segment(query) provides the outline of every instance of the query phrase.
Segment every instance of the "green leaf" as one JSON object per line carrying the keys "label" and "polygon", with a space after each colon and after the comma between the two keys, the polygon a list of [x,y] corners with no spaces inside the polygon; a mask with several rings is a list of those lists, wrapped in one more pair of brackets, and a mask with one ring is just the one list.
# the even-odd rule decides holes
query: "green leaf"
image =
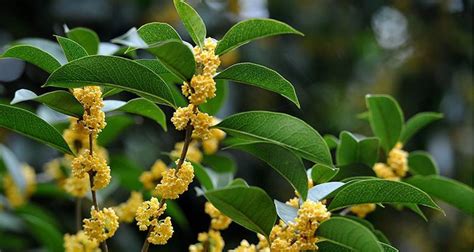
{"label": "green leaf", "polygon": [[52,126],[34,114],[26,110],[6,105],[0,105],[0,126],[11,130],[43,143],[60,151],[67,154],[73,154],[68,145],[62,137],[62,135]]}
{"label": "green leaf", "polygon": [[414,151],[409,154],[408,160],[409,172],[413,174],[414,175],[438,175],[439,173],[437,165],[435,161],[429,153],[424,151]]}
{"label": "green leaf", "polygon": [[114,140],[126,129],[130,126],[134,124],[134,120],[128,116],[124,115],[115,115],[117,116],[112,116],[106,117],[106,121],[107,125],[106,126],[99,135],[98,140],[97,140],[100,146],[106,146],[112,142]]}
{"label": "green leaf", "polygon": [[324,183],[329,181],[339,172],[339,168],[336,168],[325,165],[320,164],[316,164],[310,169],[309,173],[312,179],[314,184],[319,184]]}
{"label": "green leaf", "polygon": [[50,40],[38,38],[24,38],[13,42],[12,45],[27,45],[35,47],[50,54],[51,55],[62,65],[68,62],[67,61],[67,60],[59,44]]}
{"label": "green leaf", "polygon": [[167,130],[166,121],[166,117],[163,111],[154,103],[144,98],[136,98],[126,102],[114,100],[108,100],[104,101],[104,105],[103,112],[117,111],[121,111],[129,113],[143,116],[153,120],[159,124],[166,132]]}
{"label": "green leaf", "polygon": [[182,81],[186,81],[190,80],[195,72],[196,65],[193,53],[189,47],[182,42],[174,40],[164,42],[152,47],[148,48],[148,51],[158,58],[160,62],[169,72],[173,74]]}
{"label": "green leaf", "polygon": [[120,93],[124,91],[123,90],[118,88],[108,87],[102,87],[102,98],[103,98],[115,95]]}
{"label": "green leaf", "polygon": [[370,179],[368,180],[362,180],[346,184],[345,186],[338,190],[336,194],[328,208],[328,210],[334,211],[335,210],[357,204],[374,203],[412,203],[432,208],[437,210],[441,210],[426,193],[415,187],[406,183],[394,181],[377,179]]}
{"label": "green leaf", "polygon": [[[374,234],[365,226],[359,223],[349,219],[341,217],[333,217],[323,222],[322,222],[317,231],[318,236],[322,240],[317,244],[321,251],[346,251],[346,250],[334,249],[334,246],[339,246],[345,248],[348,251],[384,251],[381,245]],[[324,243],[330,242],[331,248],[326,250]]]}
{"label": "green leaf", "polygon": [[89,55],[94,55],[98,53],[100,41],[98,36],[93,30],[86,28],[81,27],[77,27],[68,31],[66,31],[66,36],[79,44],[86,50]]}
{"label": "green leaf", "polygon": [[252,140],[264,141],[275,144],[280,145],[293,151],[304,158],[316,163],[320,163],[332,166],[331,156],[328,148],[325,142],[318,132],[303,121],[295,117],[282,113],[263,111],[252,111],[232,115],[226,118],[216,126],[232,135]]}
{"label": "green leaf", "polygon": [[298,214],[298,209],[289,205],[284,203],[277,200],[274,200],[274,202],[276,210],[278,217],[282,220],[287,224],[290,222],[292,222],[297,218]]}
{"label": "green leaf", "polygon": [[218,154],[208,155],[204,155],[202,163],[207,166],[210,167],[217,172],[228,172],[235,173],[237,169],[237,166],[234,159],[229,155],[224,154],[226,153],[216,153]]}
{"label": "green leaf", "polygon": [[443,115],[439,113],[427,112],[422,112],[424,113],[419,113],[412,117],[407,121],[403,130],[402,131],[400,139],[402,143],[406,143],[414,134],[424,127],[433,122],[437,120],[443,119]]}
{"label": "green leaf", "polygon": [[205,103],[199,105],[199,109],[203,112],[207,113],[210,115],[215,115],[218,113],[225,103],[227,99],[228,95],[228,82],[223,80],[216,80],[216,96]]}
{"label": "green leaf", "polygon": [[148,23],[140,27],[137,32],[144,42],[150,45],[169,40],[181,40],[181,38],[173,27],[166,23],[152,22],[153,23]]}
{"label": "green leaf", "polygon": [[88,55],[87,51],[78,43],[71,39],[59,36],[56,36],[57,39],[68,61],[70,61],[84,57]]}
{"label": "green leaf", "polygon": [[353,135],[350,132],[344,131],[340,133],[340,142],[337,148],[336,153],[337,166],[343,166],[351,164],[356,164],[358,163],[365,164],[370,167],[376,162],[378,158],[379,140],[376,138],[367,138],[359,140]]}
{"label": "green leaf", "polygon": [[241,178],[236,178],[238,179],[234,179],[229,185],[229,187],[234,186],[249,187],[248,183],[243,179]]}
{"label": "green leaf", "polygon": [[192,162],[193,167],[194,169],[194,173],[199,182],[206,190],[210,190],[214,189],[214,186],[210,176],[209,175],[204,167],[198,163]]}
{"label": "green leaf", "polygon": [[182,230],[189,232],[190,227],[189,222],[182,208],[174,201],[167,201],[167,203],[166,214],[172,218],[173,222],[176,222],[181,229]]}
{"label": "green leaf", "polygon": [[39,242],[46,247],[48,251],[52,251],[53,252],[57,251],[59,252],[63,251],[63,237],[59,230],[46,220],[42,219],[42,218],[31,213],[20,213],[21,218],[24,220],[27,227],[32,236]]}
{"label": "green leaf", "polygon": [[277,72],[273,70],[263,66],[257,64],[251,63],[239,63],[231,66],[218,74],[213,78],[217,79],[222,79],[255,86],[271,91],[275,92],[281,95],[291,101],[299,108],[300,106],[295,90],[292,84]]}
{"label": "green leaf", "polygon": [[68,88],[72,88],[90,85],[109,86],[123,89],[127,91],[135,93],[156,102],[175,107],[173,96],[167,84],[161,80],[161,78],[148,68],[138,63],[131,60],[114,56],[106,56],[96,55],[94,56],[88,56],[71,62],[57,69],[48,79],[45,86],[51,86]]}
{"label": "green leaf", "polygon": [[373,133],[380,139],[381,145],[386,152],[390,151],[400,139],[400,137],[404,123],[403,114],[398,104],[391,96],[383,95],[366,95],[366,101],[369,111],[369,120]]}
{"label": "green leaf", "polygon": [[238,224],[252,231],[269,236],[271,230],[277,218],[276,211],[271,198],[261,189],[257,187],[249,187],[235,186],[216,190],[207,191],[205,194],[206,198],[220,211],[225,215],[229,217]]}
{"label": "green leaf", "polygon": [[337,148],[338,144],[339,144],[339,140],[334,135],[326,134],[323,137],[330,150]]}
{"label": "green leaf", "polygon": [[342,217],[357,222],[363,225],[367,228],[376,236],[380,243],[381,242],[386,244],[390,244],[390,242],[387,238],[381,231],[376,229],[372,223],[365,219],[362,219],[354,216],[346,215]]}
{"label": "green leaf", "polygon": [[304,166],[302,161],[299,157],[289,150],[281,146],[264,142],[257,142],[249,144],[242,144],[230,146],[232,148],[247,152],[257,157],[265,162],[278,172],[282,176],[293,186],[293,188],[299,192],[303,199],[306,199],[308,188],[308,180]]}
{"label": "green leaf", "polygon": [[190,5],[185,2],[181,0],[174,0],[175,7],[179,16],[183,23],[190,36],[197,46],[203,47],[205,36],[206,38],[206,27],[202,19],[199,15]]}
{"label": "green leaf", "polygon": [[229,30],[219,42],[215,51],[216,55],[221,55],[228,52],[253,40],[266,37],[282,34],[295,34],[303,36],[303,34],[290,26],[282,22],[276,20],[270,19],[249,19],[240,22],[233,26]]}
{"label": "green leaf", "polygon": [[78,118],[82,117],[84,112],[83,107],[75,98],[71,93],[66,91],[60,90],[47,93],[38,96],[33,92],[29,90],[25,89],[21,89],[16,91],[13,99],[10,104],[15,104],[26,101],[33,100],[41,103],[45,105],[58,112]]}
{"label": "green leaf", "polygon": [[147,67],[158,75],[164,80],[168,82],[177,83],[182,83],[182,80],[179,79],[173,74],[169,71],[163,65],[159,60],[155,59],[139,59],[134,61],[141,64]]}
{"label": "green leaf", "polygon": [[51,54],[36,47],[28,45],[17,45],[9,48],[2,56],[2,58],[15,58],[20,59],[37,66],[47,72],[51,73],[55,70],[61,66],[60,62],[54,58]]}
{"label": "green leaf", "polygon": [[308,194],[308,199],[317,202],[317,201],[321,201],[331,194],[333,192],[344,185],[344,183],[340,182],[326,182],[328,183],[323,183],[315,186],[309,189]]}
{"label": "green leaf", "polygon": [[429,176],[414,176],[406,180],[406,182],[424,191],[434,197],[448,203],[470,215],[474,215],[474,201],[472,200],[474,197],[474,190],[470,187],[457,181],[447,178],[435,175],[431,175]]}

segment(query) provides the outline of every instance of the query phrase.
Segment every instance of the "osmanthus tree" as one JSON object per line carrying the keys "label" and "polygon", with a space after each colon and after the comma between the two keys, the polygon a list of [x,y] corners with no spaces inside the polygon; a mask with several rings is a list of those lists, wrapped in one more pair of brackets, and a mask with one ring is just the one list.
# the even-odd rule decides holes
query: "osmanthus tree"
{"label": "osmanthus tree", "polygon": [[[236,24],[219,40],[208,38],[203,20],[191,6],[184,1],[174,0],[175,7],[195,46],[181,39],[180,35],[168,24],[153,22],[132,30],[108,43],[101,43],[96,33],[86,28],[65,29],[65,36],[55,36],[58,43],[37,39],[18,40],[8,48],[1,57],[21,59],[37,66],[50,74],[44,87],[57,87],[58,90],[38,95],[28,90],[18,90],[11,104],[33,100],[70,117],[69,122],[52,125],[30,111],[11,105],[0,105],[0,125],[50,146],[65,154],[45,165],[48,179],[36,180],[33,168],[20,163],[6,146],[0,146],[2,160],[6,168],[3,172],[4,214],[18,216],[15,220],[26,224],[41,243],[51,251],[107,251],[107,240],[114,236],[120,222],[129,223],[136,221],[139,230],[147,234],[141,250],[146,252],[150,244],[161,245],[172,239],[175,224],[181,225],[177,206],[173,201],[186,191],[195,177],[198,181],[197,197],[206,197],[205,211],[212,218],[208,231],[198,234],[197,243],[189,246],[189,251],[223,251],[225,229],[234,222],[256,233],[260,241],[257,245],[244,240],[234,251],[314,251],[397,251],[380,231],[363,218],[379,205],[411,210],[425,218],[420,206],[442,211],[432,197],[446,202],[473,216],[473,189],[459,182],[440,176],[434,159],[425,151],[406,152],[402,146],[421,128],[443,117],[436,113],[421,113],[406,121],[395,99],[385,95],[368,95],[366,99],[368,111],[364,114],[375,136],[367,137],[344,131],[337,137],[328,135],[323,137],[307,123],[288,114],[264,111],[249,111],[232,115],[220,121],[214,118],[225,100],[228,82],[251,85],[277,93],[300,107],[293,85],[274,70],[249,62],[235,64],[219,70],[221,56],[255,39],[284,34],[303,35],[288,25],[272,19],[249,19]],[[167,106],[175,109],[171,122],[176,129],[183,131],[184,138],[169,155],[169,165],[160,159],[147,171],[142,173],[122,160],[110,163],[105,146],[133,121],[125,114],[134,114],[156,121],[166,132],[168,120],[159,106]],[[234,178],[235,164],[228,156],[218,152],[219,145],[249,153],[262,160],[281,175],[295,189],[295,197],[284,202],[270,198],[264,189],[248,185],[243,178]],[[26,200],[34,193],[76,200],[77,231],[62,234],[58,231],[60,223]],[[101,200],[118,187],[130,190],[130,199],[118,205],[111,205]],[[111,100],[107,98],[120,92],[131,92],[139,97],[128,101]],[[153,58],[137,59],[135,50],[146,50]],[[87,206],[91,202],[90,212],[82,218],[81,204]],[[113,184],[115,176],[121,181]]]}

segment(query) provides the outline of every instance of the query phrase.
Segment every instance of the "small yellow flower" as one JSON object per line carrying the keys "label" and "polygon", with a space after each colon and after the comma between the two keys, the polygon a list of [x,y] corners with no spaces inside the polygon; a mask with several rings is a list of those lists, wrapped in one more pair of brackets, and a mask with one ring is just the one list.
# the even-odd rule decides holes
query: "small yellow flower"
{"label": "small yellow flower", "polygon": [[211,221],[211,228],[217,230],[223,230],[227,228],[230,224],[232,221],[230,218],[224,215],[216,208],[215,208],[213,204],[209,202],[205,202],[205,212],[212,218]]}
{"label": "small yellow flower", "polygon": [[351,207],[350,210],[360,218],[365,218],[367,214],[368,214],[372,212],[376,209],[376,205],[374,204],[368,203],[370,204],[362,204],[356,205]]}
{"label": "small yellow flower", "polygon": [[143,201],[143,198],[141,193],[140,192],[132,191],[131,194],[130,198],[125,202],[113,208],[119,218],[119,221],[131,223],[134,219],[138,208],[140,207]]}
{"label": "small yellow flower", "polygon": [[173,228],[170,217],[166,217],[165,219],[159,221],[155,218],[151,223],[153,227],[151,230],[150,234],[147,239],[150,243],[157,245],[161,245],[166,244],[168,240],[172,237],[174,231]]}
{"label": "small yellow flower", "polygon": [[80,179],[85,177],[87,173],[93,174],[93,183],[92,190],[98,190],[107,186],[110,182],[111,177],[110,174],[110,169],[105,159],[98,154],[90,155],[90,151],[86,149],[79,154],[76,158],[74,158],[71,164],[73,176]]}
{"label": "small yellow flower", "polygon": [[63,137],[68,144],[71,149],[77,152],[78,152],[84,148],[88,148],[89,146],[89,131],[85,128],[78,122],[77,118],[70,117],[70,124],[69,128],[63,131]]}
{"label": "small yellow flower", "polygon": [[84,128],[89,130],[96,137],[106,125],[104,112],[101,110],[103,106],[102,93],[100,87],[96,86],[85,86],[87,87],[73,89],[73,94],[78,101],[82,104],[84,108],[84,112],[83,117],[79,122]]}
{"label": "small yellow flower", "polygon": [[98,242],[102,242],[107,239],[113,236],[118,228],[119,224],[118,220],[118,216],[117,216],[112,208],[104,208],[99,211],[92,207],[91,212],[91,218],[85,219],[82,221],[84,222],[83,226],[85,234],[91,239],[97,239]]}
{"label": "small yellow flower", "polygon": [[186,107],[181,107],[177,109],[174,113],[172,119],[171,117],[171,121],[174,125],[177,130],[184,130],[195,115],[194,114],[194,106],[195,105],[191,104]]}
{"label": "small yellow flower", "polygon": [[75,197],[81,198],[85,196],[89,190],[90,186],[89,188],[90,183],[88,174],[86,174],[83,178],[79,178],[72,176],[66,179],[64,185],[64,190]]}
{"label": "small yellow flower", "polygon": [[[186,159],[191,161],[193,162],[200,163],[202,160],[203,156],[201,152],[198,147],[198,143],[195,141],[191,141],[191,142],[188,147],[188,149],[186,155]],[[170,156],[175,159],[181,158],[180,157],[184,144],[184,142],[179,142],[175,144],[175,148],[172,152],[171,150]]]}
{"label": "small yellow flower", "polygon": [[291,206],[295,208],[299,208],[299,198],[297,197],[295,197],[291,199],[286,202],[286,204]]}
{"label": "small yellow flower", "polygon": [[206,113],[201,113],[203,112],[198,111],[196,115],[192,118],[192,124],[194,128],[193,133],[196,137],[206,140],[210,138],[211,136],[210,128],[212,123],[212,116],[210,116]]}
{"label": "small yellow flower", "polygon": [[21,168],[21,172],[25,181],[25,187],[23,191],[15,182],[10,174],[5,175],[3,179],[3,183],[4,187],[5,195],[9,202],[12,207],[18,207],[26,203],[27,199],[35,192],[36,188],[36,175],[34,169],[30,166],[24,163]]}
{"label": "small yellow flower", "polygon": [[[221,130],[216,128],[209,129],[210,133],[210,134],[208,139],[202,141],[202,146],[205,153],[209,155],[213,154],[217,152],[219,146],[219,142],[223,140],[225,138],[226,134],[225,132]],[[213,117],[212,121],[211,126],[218,124],[219,120]]]}
{"label": "small yellow flower", "polygon": [[160,204],[157,198],[153,197],[150,200],[142,202],[140,206],[138,208],[136,212],[136,216],[135,218],[139,227],[140,230],[143,231],[147,230],[152,223],[152,221],[157,219],[163,214],[166,209],[166,204],[164,204],[160,208]]}
{"label": "small yellow flower", "polygon": [[189,246],[189,251],[192,252],[204,252],[204,244],[207,244],[208,248],[209,249],[205,251],[220,252],[222,252],[225,244],[223,239],[219,231],[214,230],[210,230],[210,231],[206,233],[207,232],[199,233],[198,235],[198,239],[199,243],[192,245]]}
{"label": "small yellow flower", "polygon": [[[163,177],[160,183],[156,186],[154,194],[161,196],[164,199],[175,199],[179,197],[179,195],[187,191],[189,185],[192,181],[194,177],[194,171],[193,167],[190,162],[184,161],[181,167],[179,167],[176,169],[169,169],[162,173]],[[178,161],[175,162],[178,163]]]}
{"label": "small yellow flower", "polygon": [[98,248],[99,244],[96,239],[89,239],[89,237],[83,232],[85,231],[79,231],[78,233],[73,235],[67,234],[64,235],[64,244],[65,252],[100,252],[100,249]]}
{"label": "small yellow flower", "polygon": [[64,171],[63,171],[61,167],[62,165],[61,159],[57,158],[46,163],[43,168],[47,175],[53,179],[59,182],[63,181],[66,177],[66,175]]}
{"label": "small yellow flower", "polygon": [[246,240],[245,239],[241,241],[240,245],[236,248],[232,250],[229,251],[233,252],[257,252],[259,251],[254,244],[251,244]]}
{"label": "small yellow flower", "polygon": [[156,185],[156,184],[162,177],[162,173],[167,170],[167,167],[165,163],[161,160],[156,160],[149,171],[145,171],[140,175],[139,180],[144,186],[145,189],[149,190],[153,189]]}
{"label": "small yellow flower", "polygon": [[393,171],[390,166],[389,166],[384,163],[376,163],[373,168],[373,170],[375,173],[377,177],[384,179],[397,181],[401,179],[393,172]]}
{"label": "small yellow flower", "polygon": [[393,149],[389,152],[387,160],[387,164],[393,169],[393,171],[397,176],[402,178],[405,177],[408,170],[408,154],[406,151],[402,150],[403,145],[401,143],[397,143]]}

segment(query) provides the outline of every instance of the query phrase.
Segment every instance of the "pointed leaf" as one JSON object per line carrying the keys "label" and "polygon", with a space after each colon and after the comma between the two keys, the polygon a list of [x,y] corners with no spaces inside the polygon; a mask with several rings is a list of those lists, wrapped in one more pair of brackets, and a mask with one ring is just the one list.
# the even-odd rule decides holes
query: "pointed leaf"
{"label": "pointed leaf", "polygon": [[325,165],[320,164],[316,164],[311,168],[310,175],[312,179],[314,184],[319,184],[327,182],[331,180],[338,173],[339,169],[340,168],[336,168]]}
{"label": "pointed leaf", "polygon": [[293,222],[294,220],[298,215],[298,209],[277,200],[274,200],[274,202],[277,214],[280,218],[281,219],[287,224],[290,222]]}
{"label": "pointed leaf", "polygon": [[161,80],[161,78],[148,68],[131,60],[114,56],[105,56],[97,55],[95,56],[89,56],[76,60],[65,65],[55,71],[48,79],[45,86],[53,86],[57,87],[72,88],[93,85],[107,86],[119,88],[132,92],[150,99],[155,102],[157,102],[175,107],[173,96],[167,84]]}
{"label": "pointed leaf", "polygon": [[68,61],[70,61],[84,57],[88,55],[87,51],[78,43],[71,39],[59,36],[56,36],[57,39]]}
{"label": "pointed leaf", "polygon": [[[341,217],[333,217],[323,222],[322,222],[317,231],[318,237],[321,237],[321,242],[317,244],[321,251],[326,251],[324,243],[329,242],[332,249],[326,249],[330,251],[384,251],[381,245],[378,241],[376,237],[368,228],[361,224],[349,219]],[[346,249],[334,249],[334,246],[340,246]]]}
{"label": "pointed leaf", "polygon": [[271,198],[261,189],[257,187],[248,187],[236,186],[215,190],[207,191],[205,194],[206,198],[220,211],[225,215],[229,217],[238,224],[250,230],[264,235],[268,237],[272,228],[275,223],[277,216],[275,208]]}
{"label": "pointed leaf", "polygon": [[79,44],[86,50],[89,55],[95,55],[98,53],[100,41],[98,36],[93,30],[86,28],[81,27],[77,27],[66,32],[67,37],[75,41]]}
{"label": "pointed leaf", "polygon": [[257,157],[265,162],[278,172],[281,175],[293,186],[293,188],[299,192],[303,199],[306,199],[308,188],[308,181],[303,163],[299,157],[289,150],[277,145],[264,142],[256,142],[258,143],[233,145],[230,148],[241,150],[249,153]]}
{"label": "pointed leaf", "polygon": [[317,202],[315,201],[320,201],[324,199],[333,192],[344,185],[344,183],[340,182],[329,182],[321,184],[320,184],[313,187],[309,189],[308,194],[308,199]]}
{"label": "pointed leaf", "polygon": [[340,142],[337,148],[336,153],[337,166],[343,166],[353,164],[365,164],[371,168],[378,158],[379,140],[376,138],[367,138],[359,140],[353,135],[350,132],[344,131],[340,133]]}
{"label": "pointed leaf", "polygon": [[408,160],[409,172],[413,174],[414,175],[435,175],[439,174],[438,168],[435,161],[432,157],[428,152],[420,151],[414,151],[409,154]]}
{"label": "pointed leaf", "polygon": [[275,92],[281,95],[294,103],[298,108],[300,107],[298,99],[294,88],[292,84],[277,72],[273,70],[263,66],[257,64],[251,63],[239,63],[233,65],[216,75],[214,79],[222,79],[255,86],[271,91]]}
{"label": "pointed leaf", "polygon": [[169,40],[181,40],[181,38],[173,27],[166,23],[152,22],[153,23],[148,23],[140,27],[137,32],[146,44],[150,45]]}
{"label": "pointed leaf", "polygon": [[52,126],[34,114],[26,110],[6,105],[0,105],[0,126],[11,130],[36,140],[67,154],[73,154],[69,147],[58,131]]}
{"label": "pointed leaf", "polygon": [[192,164],[194,169],[194,173],[199,182],[203,188],[207,190],[211,190],[214,189],[214,186],[210,177],[206,170],[203,166],[198,163],[193,162]]}
{"label": "pointed leaf", "polygon": [[312,161],[316,163],[320,163],[332,166],[331,156],[328,148],[325,142],[318,132],[303,121],[287,114],[264,111],[252,111],[232,115],[224,120],[216,126],[232,135],[252,140],[263,141],[275,144],[280,145],[293,151],[304,158]]}
{"label": "pointed leaf", "polygon": [[339,143],[339,139],[333,135],[327,134],[326,133],[323,137],[327,144],[330,150],[337,148],[337,147]]}
{"label": "pointed leaf", "polygon": [[457,181],[447,178],[435,175],[431,175],[429,176],[414,176],[406,180],[406,182],[424,191],[432,196],[448,203],[470,215],[474,215],[474,201],[472,200],[474,197],[474,190],[470,187]]}
{"label": "pointed leaf", "polygon": [[336,194],[328,208],[331,211],[352,205],[370,203],[412,203],[429,207],[437,210],[441,210],[426,193],[415,187],[406,183],[387,180],[375,179],[371,179],[367,180],[362,180],[350,183],[338,190]]}
{"label": "pointed leaf", "polygon": [[174,0],[175,7],[177,11],[179,16],[183,23],[190,36],[197,46],[203,47],[205,36],[206,38],[206,27],[202,19],[196,11],[187,3],[181,0]]}
{"label": "pointed leaf", "polygon": [[416,133],[421,129],[433,122],[439,120],[443,118],[443,115],[439,113],[427,112],[422,112],[424,113],[419,113],[414,116],[407,121],[403,130],[402,131],[400,139],[403,143],[405,143]]}
{"label": "pointed leaf", "polygon": [[392,149],[399,140],[403,127],[404,120],[403,118],[403,114],[397,102],[392,97],[385,95],[366,95],[366,101],[369,111],[369,120],[373,133],[380,139],[381,145],[384,149],[387,152]]}
{"label": "pointed leaf", "polygon": [[2,58],[15,58],[23,60],[37,66],[47,72],[50,73],[60,67],[61,65],[51,54],[36,47],[28,45],[17,45],[8,49],[2,56]]}
{"label": "pointed leaf", "polygon": [[186,81],[190,80],[195,72],[196,65],[193,53],[189,47],[180,41],[174,40],[164,42],[152,47],[148,48],[148,51],[157,57],[164,67],[182,81]]}
{"label": "pointed leaf", "polygon": [[247,43],[253,40],[266,37],[282,34],[292,34],[303,35],[302,33],[296,30],[290,26],[282,22],[276,20],[270,19],[249,19],[238,23],[229,29],[229,30],[219,42],[215,51],[216,55],[221,55]]}
{"label": "pointed leaf", "polygon": [[24,38],[13,42],[12,45],[27,45],[35,47],[50,54],[52,56],[62,65],[68,62],[60,46],[54,41],[54,42],[50,40],[38,38]]}
{"label": "pointed leaf", "polygon": [[39,102],[61,113],[72,116],[78,118],[82,117],[84,112],[83,107],[75,98],[71,93],[66,91],[60,90],[47,93],[38,96],[33,92],[29,90],[25,89],[20,89],[15,92],[14,98],[11,102],[11,104],[15,104],[21,102],[32,100]]}

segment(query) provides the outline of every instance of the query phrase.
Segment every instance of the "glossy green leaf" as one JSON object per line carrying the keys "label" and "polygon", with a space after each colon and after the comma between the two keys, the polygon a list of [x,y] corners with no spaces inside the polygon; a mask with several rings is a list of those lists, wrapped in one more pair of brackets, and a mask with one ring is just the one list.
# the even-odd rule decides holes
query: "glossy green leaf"
{"label": "glossy green leaf", "polygon": [[[323,222],[318,228],[317,234],[321,242],[316,244],[319,246],[322,245],[320,248],[321,251],[325,251],[325,245],[320,243],[330,242],[334,245],[343,247],[349,251],[384,251],[376,236],[366,227],[359,223],[349,219],[341,217],[333,217]],[[330,249],[326,249],[329,251],[344,251],[346,250]]]}
{"label": "glossy green leaf", "polygon": [[214,186],[210,176],[209,175],[204,167],[198,163],[193,162],[192,164],[194,169],[194,173],[199,182],[203,188],[207,190],[211,190],[214,189]]}
{"label": "glossy green leaf", "polygon": [[238,179],[234,179],[229,185],[229,187],[234,186],[250,187],[249,186],[248,184],[245,180],[241,178],[236,178]]}
{"label": "glossy green leaf", "polygon": [[64,153],[73,154],[72,152],[60,133],[52,126],[34,114],[26,110],[6,105],[0,105],[0,126],[11,130],[43,143]]}
{"label": "glossy green leaf", "polygon": [[24,38],[19,40],[14,41],[11,45],[27,45],[35,47],[50,54],[52,56],[62,65],[68,62],[59,44],[54,41],[49,40],[40,38]]}
{"label": "glossy green leaf", "polygon": [[257,142],[250,144],[242,144],[231,146],[230,148],[241,150],[249,153],[264,161],[274,169],[290,183],[295,190],[299,192],[303,199],[306,199],[308,188],[308,181],[305,169],[302,161],[299,157],[289,150],[281,146],[264,142]]}
{"label": "glossy green leaf", "polygon": [[419,113],[414,116],[407,121],[405,125],[405,127],[402,131],[400,139],[403,143],[405,143],[417,132],[429,124],[435,121],[439,120],[443,118],[443,115],[439,113],[427,112],[422,112],[424,113]]}
{"label": "glossy green leaf", "polygon": [[319,164],[315,164],[311,169],[309,174],[314,184],[319,184],[327,182],[331,180],[338,173],[339,169],[340,168],[336,168],[325,165]]}
{"label": "glossy green leaf", "polygon": [[40,217],[30,213],[23,213],[19,214],[24,221],[31,235],[35,239],[50,251],[55,252],[59,252],[63,251],[63,237],[59,230],[46,220],[45,220]]}
{"label": "glossy green leaf", "polygon": [[224,153],[215,153],[217,154],[208,155],[204,155],[202,162],[206,166],[210,167],[217,172],[228,172],[235,173],[237,169],[237,166],[235,161],[232,156],[228,155]]}
{"label": "glossy green leaf", "polygon": [[106,117],[106,121],[107,125],[106,126],[99,135],[98,140],[97,140],[100,146],[106,146],[109,144],[119,136],[126,129],[130,126],[134,124],[134,120],[128,116],[124,115],[115,115],[117,116],[112,116]]}
{"label": "glossy green leaf", "polygon": [[368,180],[362,180],[346,184],[346,185],[336,192],[336,194],[328,208],[331,211],[357,204],[374,203],[412,203],[440,210],[440,209],[430,197],[430,196],[421,190],[407,183],[387,180],[375,179],[370,179]]}
{"label": "glossy green leaf", "polygon": [[257,187],[250,187],[235,186],[216,190],[207,191],[205,194],[206,198],[221,212],[232,219],[236,223],[252,231],[269,236],[271,230],[277,218],[276,211],[272,199],[261,189]]}
{"label": "glossy green leaf", "polygon": [[336,153],[336,161],[338,166],[343,166],[347,165],[360,163],[365,164],[370,167],[376,162],[378,158],[379,140],[376,138],[367,138],[359,140],[349,132],[344,131],[339,135],[340,142],[337,148]]}
{"label": "glossy green leaf", "polygon": [[62,49],[68,61],[70,61],[84,57],[88,55],[87,51],[78,43],[71,39],[59,36],[55,36]]}
{"label": "glossy green leaf", "polygon": [[102,98],[103,98],[115,95],[120,93],[124,91],[124,90],[118,88],[108,87],[104,86],[103,88],[102,86]]}
{"label": "glossy green leaf", "polygon": [[381,231],[376,229],[374,225],[370,222],[368,220],[359,218],[354,216],[348,215],[346,215],[342,217],[357,222],[363,225],[367,228],[376,236],[380,243],[381,242],[386,244],[390,244],[390,242],[387,238]]}
{"label": "glossy green leaf", "polygon": [[414,175],[435,175],[439,174],[439,173],[437,165],[435,161],[429,153],[424,151],[414,151],[409,154],[408,160],[409,172],[413,174]]}
{"label": "glossy green leaf", "polygon": [[206,38],[206,27],[202,19],[196,11],[187,3],[182,0],[174,0],[175,7],[179,16],[183,23],[190,36],[197,46],[203,47],[205,36]]}
{"label": "glossy green leaf", "polygon": [[273,70],[263,66],[257,64],[251,63],[239,63],[233,65],[216,75],[214,79],[222,79],[255,86],[271,91],[275,92],[281,95],[291,101],[299,108],[300,106],[295,90],[292,84],[277,72]]}
{"label": "glossy green leaf", "polygon": [[303,36],[303,34],[290,26],[282,22],[276,20],[270,19],[249,19],[240,22],[230,28],[223,38],[219,41],[215,52],[218,56],[228,52],[249,42],[256,39],[277,35],[284,34],[295,34]]}
{"label": "glossy green leaf", "polygon": [[280,145],[293,151],[304,158],[316,163],[320,163],[332,166],[331,156],[328,148],[325,142],[318,132],[303,121],[295,117],[282,113],[263,111],[252,111],[232,115],[224,119],[224,120],[216,126],[232,135],[246,139],[269,142],[275,144]]}
{"label": "glossy green leaf", "polygon": [[380,139],[381,145],[384,149],[387,152],[393,148],[400,138],[404,123],[403,114],[397,102],[392,97],[385,95],[366,95],[366,101],[369,112],[369,120],[373,133]]}
{"label": "glossy green leaf", "polygon": [[150,45],[169,40],[181,40],[181,38],[173,27],[166,23],[154,22],[145,24],[138,29],[137,32],[144,42]]}
{"label": "glossy green leaf", "polygon": [[337,147],[339,143],[339,139],[333,135],[327,134],[323,136],[323,137],[330,150],[337,148]]}
{"label": "glossy green leaf", "polygon": [[94,55],[98,53],[100,41],[98,36],[93,30],[86,28],[81,27],[77,27],[68,31],[66,31],[66,35],[69,39],[73,40],[79,44],[86,50],[89,55]]}
{"label": "glossy green leaf", "polygon": [[3,53],[2,58],[14,58],[23,60],[37,66],[47,72],[51,73],[55,70],[61,66],[61,65],[51,54],[36,47],[28,45],[18,45],[11,47]]}
{"label": "glossy green leaf", "polygon": [[216,96],[205,103],[200,105],[199,108],[202,112],[208,113],[210,115],[216,115],[224,105],[227,99],[228,93],[228,82],[223,80],[216,80]]}
{"label": "glossy green leaf", "polygon": [[20,89],[15,92],[14,98],[11,102],[11,104],[15,104],[26,101],[33,100],[41,103],[45,105],[58,112],[78,118],[82,117],[84,111],[82,106],[75,98],[71,93],[66,91],[60,90],[47,93],[43,94],[39,96],[33,92],[29,90],[25,89]]}
{"label": "glossy green leaf", "polygon": [[329,182],[325,183],[319,184],[309,189],[308,194],[308,199],[317,202],[317,201],[321,201],[331,194],[331,193],[335,191],[344,185],[344,183],[342,182]]}
{"label": "glossy green leaf", "polygon": [[464,184],[454,180],[447,178],[435,175],[428,176],[414,176],[406,180],[406,182],[424,191],[429,194],[435,198],[439,199],[448,203],[470,215],[474,215],[474,201],[471,199],[474,199],[474,190],[470,187]]}
{"label": "glossy green leaf", "polygon": [[166,117],[163,111],[154,103],[144,98],[136,98],[127,102],[114,100],[105,100],[104,105],[103,112],[117,111],[121,111],[129,113],[143,116],[153,120],[159,124],[165,131],[167,130],[166,121]]}
{"label": "glossy green leaf", "polygon": [[161,80],[161,78],[148,68],[138,63],[131,60],[114,56],[103,56],[97,55],[95,56],[88,56],[71,62],[56,70],[48,79],[45,86],[53,86],[57,87],[72,88],[93,85],[107,86],[119,88],[132,92],[150,99],[155,102],[159,102],[166,105],[175,106],[173,96],[167,84]]}
{"label": "glossy green leaf", "polygon": [[172,83],[177,83],[181,84],[182,82],[183,81],[178,78],[165,67],[163,65],[159,60],[155,59],[139,59],[134,61],[141,64],[147,67],[158,75],[164,80],[167,82]]}
{"label": "glossy green leaf", "polygon": [[152,47],[148,48],[148,51],[158,58],[158,59],[167,70],[173,74],[182,81],[186,81],[190,80],[195,72],[196,65],[193,53],[189,47],[182,42],[174,40],[164,42]]}

